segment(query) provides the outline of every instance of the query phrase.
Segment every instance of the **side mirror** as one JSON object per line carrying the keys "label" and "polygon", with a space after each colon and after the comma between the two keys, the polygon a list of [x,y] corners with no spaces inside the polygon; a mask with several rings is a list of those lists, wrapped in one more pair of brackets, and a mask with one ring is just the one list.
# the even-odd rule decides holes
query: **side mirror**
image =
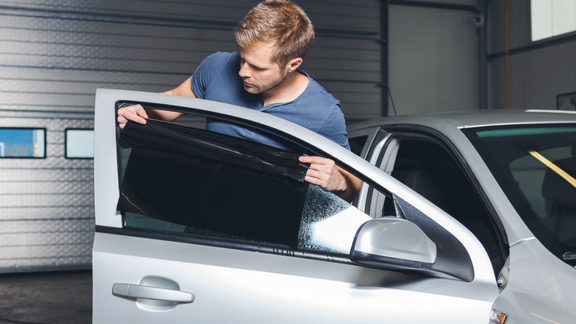
{"label": "side mirror", "polygon": [[430,266],[436,262],[437,254],[436,244],[415,224],[407,220],[395,217],[384,217],[371,220],[363,224],[358,230],[352,246],[351,255],[351,260],[356,264],[380,268],[391,269],[422,270],[430,269]]}

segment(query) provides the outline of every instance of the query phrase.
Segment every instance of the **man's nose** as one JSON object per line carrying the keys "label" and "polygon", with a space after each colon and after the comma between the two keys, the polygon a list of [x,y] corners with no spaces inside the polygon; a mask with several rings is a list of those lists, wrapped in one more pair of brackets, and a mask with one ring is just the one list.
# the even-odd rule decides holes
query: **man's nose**
{"label": "man's nose", "polygon": [[246,63],[242,65],[241,66],[239,73],[239,76],[243,78],[248,78],[252,76],[249,68]]}

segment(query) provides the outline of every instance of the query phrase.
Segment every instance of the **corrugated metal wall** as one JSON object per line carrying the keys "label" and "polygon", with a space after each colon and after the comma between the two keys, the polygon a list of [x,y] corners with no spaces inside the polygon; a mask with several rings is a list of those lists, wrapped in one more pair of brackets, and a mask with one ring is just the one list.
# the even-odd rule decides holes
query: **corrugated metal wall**
{"label": "corrugated metal wall", "polygon": [[[390,9],[389,34],[389,85],[399,115],[461,110],[479,110],[478,65],[478,37],[474,19],[476,15],[473,10],[477,0],[444,0],[442,1],[391,1]],[[389,104],[389,115],[393,113]]]}
{"label": "corrugated metal wall", "polygon": [[[510,109],[556,109],[556,96],[565,93],[576,92],[576,34],[560,36],[553,39],[536,42],[531,42],[530,7],[530,1],[509,1],[509,47]],[[489,32],[489,109],[504,109],[506,105],[505,60],[505,1],[489,1],[489,18],[488,22]]]}
{"label": "corrugated metal wall", "polygon": [[[0,68],[2,97],[0,108],[41,109],[92,109],[95,88],[103,87],[149,91],[163,91],[173,88],[187,78],[207,55],[215,51],[234,51],[236,47],[231,30],[257,1],[234,1],[228,0],[206,1],[111,1],[39,0],[17,1],[1,0],[0,5]],[[318,36],[303,68],[341,101],[346,116],[350,121],[380,116],[380,90],[376,85],[380,80],[380,45],[376,42],[379,32],[379,2],[371,0],[357,1],[353,3],[344,0],[299,2],[313,20]]]}
{"label": "corrugated metal wall", "polygon": [[[192,74],[198,64],[213,51],[234,51],[236,47],[232,32],[233,26],[259,1],[205,0],[188,1],[124,0],[0,0],[0,111],[1,125],[10,127],[43,125],[48,131],[47,159],[19,162],[15,160],[0,160],[0,271],[18,271],[22,269],[89,267],[93,212],[91,191],[92,179],[92,161],[83,160],[73,161],[64,159],[64,129],[70,125],[91,125],[95,90],[99,88],[129,89],[156,92],[168,90],[178,85]],[[302,68],[340,100],[348,122],[380,116],[381,88],[377,85],[380,80],[379,8],[380,2],[373,0],[348,1],[342,0],[308,0],[298,2],[309,15],[317,30],[317,39]]]}
{"label": "corrugated metal wall", "polygon": [[0,272],[9,272],[33,270],[84,268],[90,267],[93,230],[94,226],[93,185],[93,159],[65,159],[65,128],[93,128],[93,118],[86,114],[56,114],[36,112],[13,112],[0,110],[0,127],[21,128],[46,128],[46,158],[32,159],[4,158],[0,159]]}

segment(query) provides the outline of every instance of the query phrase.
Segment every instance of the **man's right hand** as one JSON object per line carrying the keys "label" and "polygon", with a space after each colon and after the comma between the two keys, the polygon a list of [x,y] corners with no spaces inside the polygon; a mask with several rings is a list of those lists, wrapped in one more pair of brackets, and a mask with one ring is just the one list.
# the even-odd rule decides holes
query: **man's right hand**
{"label": "man's right hand", "polygon": [[128,120],[136,122],[142,124],[146,124],[146,120],[149,116],[141,105],[132,105],[134,106],[123,107],[118,110],[118,116],[117,120],[119,125],[122,130],[126,124]]}

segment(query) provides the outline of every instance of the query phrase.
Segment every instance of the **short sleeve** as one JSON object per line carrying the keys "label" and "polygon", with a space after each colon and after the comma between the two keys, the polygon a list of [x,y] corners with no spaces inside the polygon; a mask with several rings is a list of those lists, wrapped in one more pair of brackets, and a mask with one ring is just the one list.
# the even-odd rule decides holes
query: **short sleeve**
{"label": "short sleeve", "polygon": [[191,88],[196,97],[201,99],[205,99],[206,94],[206,90],[221,67],[227,53],[218,52],[209,56],[198,66],[196,70],[192,76]]}
{"label": "short sleeve", "polygon": [[331,110],[329,115],[325,122],[320,134],[328,138],[334,142],[347,149],[350,149],[349,143],[347,137],[346,127],[344,115],[341,110],[338,102]]}

